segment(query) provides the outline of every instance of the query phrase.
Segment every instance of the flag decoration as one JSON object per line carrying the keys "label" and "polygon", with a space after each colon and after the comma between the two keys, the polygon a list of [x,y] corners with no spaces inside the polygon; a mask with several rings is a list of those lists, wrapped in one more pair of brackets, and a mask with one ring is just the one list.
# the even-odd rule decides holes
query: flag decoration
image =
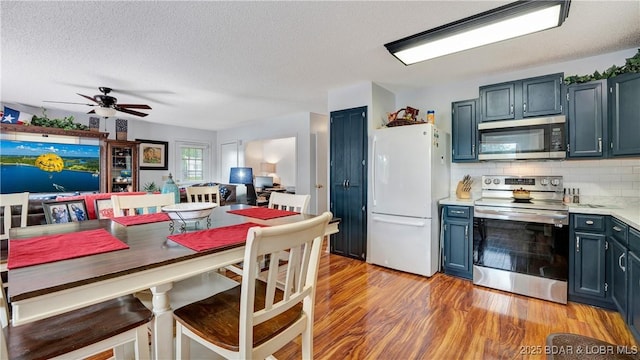
{"label": "flag decoration", "polygon": [[27,124],[31,122],[33,115],[25,112],[23,112],[4,106],[4,110],[0,112],[1,121],[2,123],[19,124]]}

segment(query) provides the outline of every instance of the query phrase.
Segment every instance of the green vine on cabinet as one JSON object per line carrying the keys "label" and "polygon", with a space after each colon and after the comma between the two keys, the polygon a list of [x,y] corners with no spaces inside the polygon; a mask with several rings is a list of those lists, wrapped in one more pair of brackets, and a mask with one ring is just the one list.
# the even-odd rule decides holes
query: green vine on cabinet
{"label": "green vine on cabinet", "polygon": [[35,115],[33,117],[30,124],[34,126],[48,127],[53,128],[59,128],[67,130],[89,130],[89,127],[85,125],[73,122],[74,118],[73,116],[64,117],[63,119],[49,119],[46,113],[46,109],[43,109],[43,114],[41,118]]}
{"label": "green vine on cabinet", "polygon": [[596,70],[593,74],[580,76],[576,75],[565,77],[565,84],[584,83],[591,81],[597,80],[606,79],[622,74],[627,73],[640,73],[640,48],[638,51],[633,57],[626,59],[626,64],[620,67],[614,64],[602,73]]}

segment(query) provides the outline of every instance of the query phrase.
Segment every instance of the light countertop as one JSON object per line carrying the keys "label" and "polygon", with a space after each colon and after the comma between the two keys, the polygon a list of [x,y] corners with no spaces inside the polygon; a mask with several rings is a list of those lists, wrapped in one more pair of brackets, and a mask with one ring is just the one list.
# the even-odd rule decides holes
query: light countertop
{"label": "light countertop", "polygon": [[[569,204],[569,213],[576,213],[606,215],[610,215],[640,231],[640,198],[626,197],[620,197],[616,198],[610,197],[589,197],[583,196],[581,204]],[[476,198],[466,199],[457,199],[455,195],[440,200],[438,204],[443,205],[474,206]]]}
{"label": "light countertop", "polygon": [[474,206],[474,202],[477,198],[471,197],[473,198],[467,199],[457,199],[455,195],[439,200],[439,205],[448,205],[469,206]]}

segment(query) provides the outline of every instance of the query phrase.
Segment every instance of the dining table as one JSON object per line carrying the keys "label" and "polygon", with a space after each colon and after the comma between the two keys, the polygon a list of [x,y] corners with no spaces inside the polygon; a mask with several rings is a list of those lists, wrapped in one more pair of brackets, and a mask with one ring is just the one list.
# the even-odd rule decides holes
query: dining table
{"label": "dining table", "polygon": [[[105,231],[125,244],[127,248],[63,260],[8,269],[8,298],[12,307],[12,326],[17,326],[122,296],[151,289],[154,317],[152,328],[152,357],[156,359],[174,358],[173,328],[174,324],[169,298],[173,283],[191,277],[243,261],[245,246],[244,241],[197,251],[167,238],[172,235],[181,234],[177,227],[170,226],[172,220],[166,220],[136,225],[124,225],[112,219],[102,219],[62,224],[41,225],[10,229],[9,259],[11,259],[11,243],[23,240],[28,240],[39,236],[80,233],[80,237],[88,231]],[[255,208],[245,204],[235,204],[214,208],[209,217],[208,225],[200,223],[197,229],[187,227],[187,233],[223,228],[248,223],[269,226],[294,223],[317,216],[310,214],[294,214],[265,220],[228,212]],[[338,231],[339,219],[332,219],[325,233],[325,237]]]}

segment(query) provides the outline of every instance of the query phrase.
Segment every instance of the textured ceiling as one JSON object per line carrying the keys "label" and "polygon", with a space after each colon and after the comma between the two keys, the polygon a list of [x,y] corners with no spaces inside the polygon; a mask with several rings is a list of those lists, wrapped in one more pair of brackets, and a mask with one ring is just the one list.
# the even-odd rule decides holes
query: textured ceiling
{"label": "textured ceiling", "polygon": [[[383,48],[385,43],[508,3],[504,1],[328,2],[240,2],[58,1],[4,1],[0,3],[0,82],[0,102],[60,109],[79,115],[90,109],[79,105],[51,104],[42,100],[51,100],[86,103],[76,92],[91,96],[99,93],[97,86],[112,87],[119,103],[146,103],[152,107],[144,121],[216,130],[233,127],[272,117],[301,112],[327,113],[327,94],[329,90],[364,81],[373,81],[394,92],[398,92],[488,75],[640,46],[640,1],[572,1],[568,20],[559,28],[405,67]],[[138,118],[119,113],[117,117]]]}

